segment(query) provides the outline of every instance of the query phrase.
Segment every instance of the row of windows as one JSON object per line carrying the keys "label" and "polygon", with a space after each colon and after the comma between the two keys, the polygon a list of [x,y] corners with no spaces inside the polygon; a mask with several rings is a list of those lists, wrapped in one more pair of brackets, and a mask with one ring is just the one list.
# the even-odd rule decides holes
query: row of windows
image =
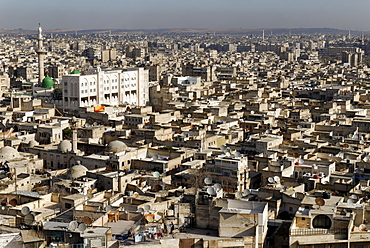
{"label": "row of windows", "polygon": [[[118,86],[112,86],[112,90],[117,89],[118,89]],[[104,90],[110,90],[110,87],[104,87]]]}
{"label": "row of windows", "polygon": [[[117,84],[118,80],[119,79],[112,79],[112,83],[116,82]],[[104,80],[103,83],[105,84],[109,84],[109,80]]]}
{"label": "row of windows", "polygon": [[[87,90],[81,90],[81,94],[86,93],[89,91]],[[91,94],[92,92],[96,92],[96,89],[90,89]]]}
{"label": "row of windows", "polygon": [[[123,79],[122,77],[121,82],[128,81],[131,79],[129,78],[125,78]],[[131,80],[136,80],[136,77],[132,77]]]}
{"label": "row of windows", "polygon": [[[130,87],[130,85],[121,85],[121,88],[125,88],[123,87],[128,88]],[[136,87],[136,85],[135,84],[131,84],[131,88],[132,87]]]}

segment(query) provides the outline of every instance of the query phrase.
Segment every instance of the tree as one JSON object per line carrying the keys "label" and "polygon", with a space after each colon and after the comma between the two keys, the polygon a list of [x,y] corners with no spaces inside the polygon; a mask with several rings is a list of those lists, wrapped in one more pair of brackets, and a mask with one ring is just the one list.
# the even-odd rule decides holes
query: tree
{"label": "tree", "polygon": [[187,181],[188,185],[191,187],[199,188],[203,188],[205,185],[204,180],[206,177],[210,177],[210,175],[208,171],[203,167],[202,168],[190,169],[189,168],[190,177]]}
{"label": "tree", "polygon": [[72,130],[68,127],[64,129],[63,130],[63,139],[71,139],[72,137]]}

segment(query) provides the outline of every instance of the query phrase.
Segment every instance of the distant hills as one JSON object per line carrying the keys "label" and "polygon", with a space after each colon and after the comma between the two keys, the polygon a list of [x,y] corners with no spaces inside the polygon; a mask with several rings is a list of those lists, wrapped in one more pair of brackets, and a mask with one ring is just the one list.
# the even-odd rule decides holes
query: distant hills
{"label": "distant hills", "polygon": [[[147,33],[190,33],[203,33],[232,34],[242,34],[251,35],[249,34],[257,35],[261,34],[263,29],[265,31],[265,35],[276,34],[344,34],[348,34],[349,30],[345,30],[330,28],[281,28],[259,29],[206,29],[184,28],[175,28],[171,29],[64,29],[48,30],[44,30],[45,33],[50,33],[61,34],[65,33],[72,34],[70,33],[87,34],[98,33],[105,34],[110,33],[115,34],[127,32],[132,33],[136,32]],[[38,30],[12,29],[0,29],[0,34],[21,34],[25,35],[30,34],[36,34]],[[362,31],[355,31],[351,30],[351,35],[360,35]],[[369,31],[365,31],[364,34],[369,34]]]}

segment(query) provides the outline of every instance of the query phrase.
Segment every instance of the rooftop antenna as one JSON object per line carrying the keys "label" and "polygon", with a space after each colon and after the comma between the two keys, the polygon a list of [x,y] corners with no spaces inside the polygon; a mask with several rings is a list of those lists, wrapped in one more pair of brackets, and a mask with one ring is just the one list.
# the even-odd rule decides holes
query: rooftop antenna
{"label": "rooftop antenna", "polygon": [[323,198],[319,197],[318,196],[315,200],[315,202],[319,207],[320,210],[321,206],[324,206],[325,204],[325,200]]}
{"label": "rooftop antenna", "polygon": [[22,215],[26,216],[26,215],[30,213],[30,208],[28,206],[24,206],[21,210]]}
{"label": "rooftop antenna", "polygon": [[144,213],[144,209],[142,208],[138,208],[138,210],[136,210],[142,214]]}
{"label": "rooftop antenna", "polygon": [[25,215],[24,219],[24,223],[28,225],[32,225],[35,220],[35,216],[33,214],[29,213],[26,215]]}
{"label": "rooftop antenna", "polygon": [[212,187],[208,187],[207,189],[207,193],[210,195],[216,195],[215,189]]}
{"label": "rooftop antenna", "polygon": [[272,177],[268,177],[268,179],[267,179],[270,184],[274,184],[275,182],[274,178]]}
{"label": "rooftop antenna", "polygon": [[250,189],[246,189],[243,191],[243,195],[246,196],[250,194],[251,192],[251,190]]}
{"label": "rooftop antenna", "polygon": [[81,223],[78,225],[78,229],[80,232],[84,232],[85,231],[87,227],[85,223]]}
{"label": "rooftop antenna", "polygon": [[279,184],[280,182],[280,177],[276,176],[273,177],[275,183]]}
{"label": "rooftop antenna", "polygon": [[204,180],[204,183],[208,185],[212,183],[212,179],[210,177],[206,177]]}
{"label": "rooftop antenna", "polygon": [[354,204],[355,203],[354,199],[349,198],[347,201],[348,204]]}
{"label": "rooftop antenna", "polygon": [[87,225],[91,225],[92,224],[92,220],[89,216],[85,216],[82,218],[82,222]]}
{"label": "rooftop antenna", "polygon": [[78,226],[78,222],[76,221],[71,221],[68,225],[68,230],[73,231],[75,231],[76,230]]}
{"label": "rooftop antenna", "polygon": [[213,184],[215,185],[213,186],[217,192],[221,190],[222,189],[222,185],[219,183],[215,183],[217,184]]}

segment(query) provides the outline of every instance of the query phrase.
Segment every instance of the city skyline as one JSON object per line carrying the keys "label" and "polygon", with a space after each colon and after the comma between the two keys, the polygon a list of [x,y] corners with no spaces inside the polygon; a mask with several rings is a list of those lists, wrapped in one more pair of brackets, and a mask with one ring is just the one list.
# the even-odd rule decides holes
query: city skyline
{"label": "city skyline", "polygon": [[[40,22],[45,29],[92,29],[97,28],[130,29],[182,28],[222,28],[226,29],[233,28],[253,29],[266,28],[335,28],[339,29],[367,31],[370,20],[366,10],[370,7],[370,2],[362,0],[355,1],[356,3],[341,0],[311,1],[307,2],[290,0],[275,1],[271,0],[257,1],[243,1],[239,0],[231,1],[216,0],[212,1],[196,1],[192,0],[180,2],[167,0],[153,1],[121,1],[113,0],[108,3],[94,0],[89,1],[83,0],[75,2],[70,1],[52,2],[44,0],[28,1],[22,0],[15,2],[5,0],[0,11],[0,28],[13,29],[17,28],[32,29]],[[351,15],[347,13],[356,13],[356,15]]]}

